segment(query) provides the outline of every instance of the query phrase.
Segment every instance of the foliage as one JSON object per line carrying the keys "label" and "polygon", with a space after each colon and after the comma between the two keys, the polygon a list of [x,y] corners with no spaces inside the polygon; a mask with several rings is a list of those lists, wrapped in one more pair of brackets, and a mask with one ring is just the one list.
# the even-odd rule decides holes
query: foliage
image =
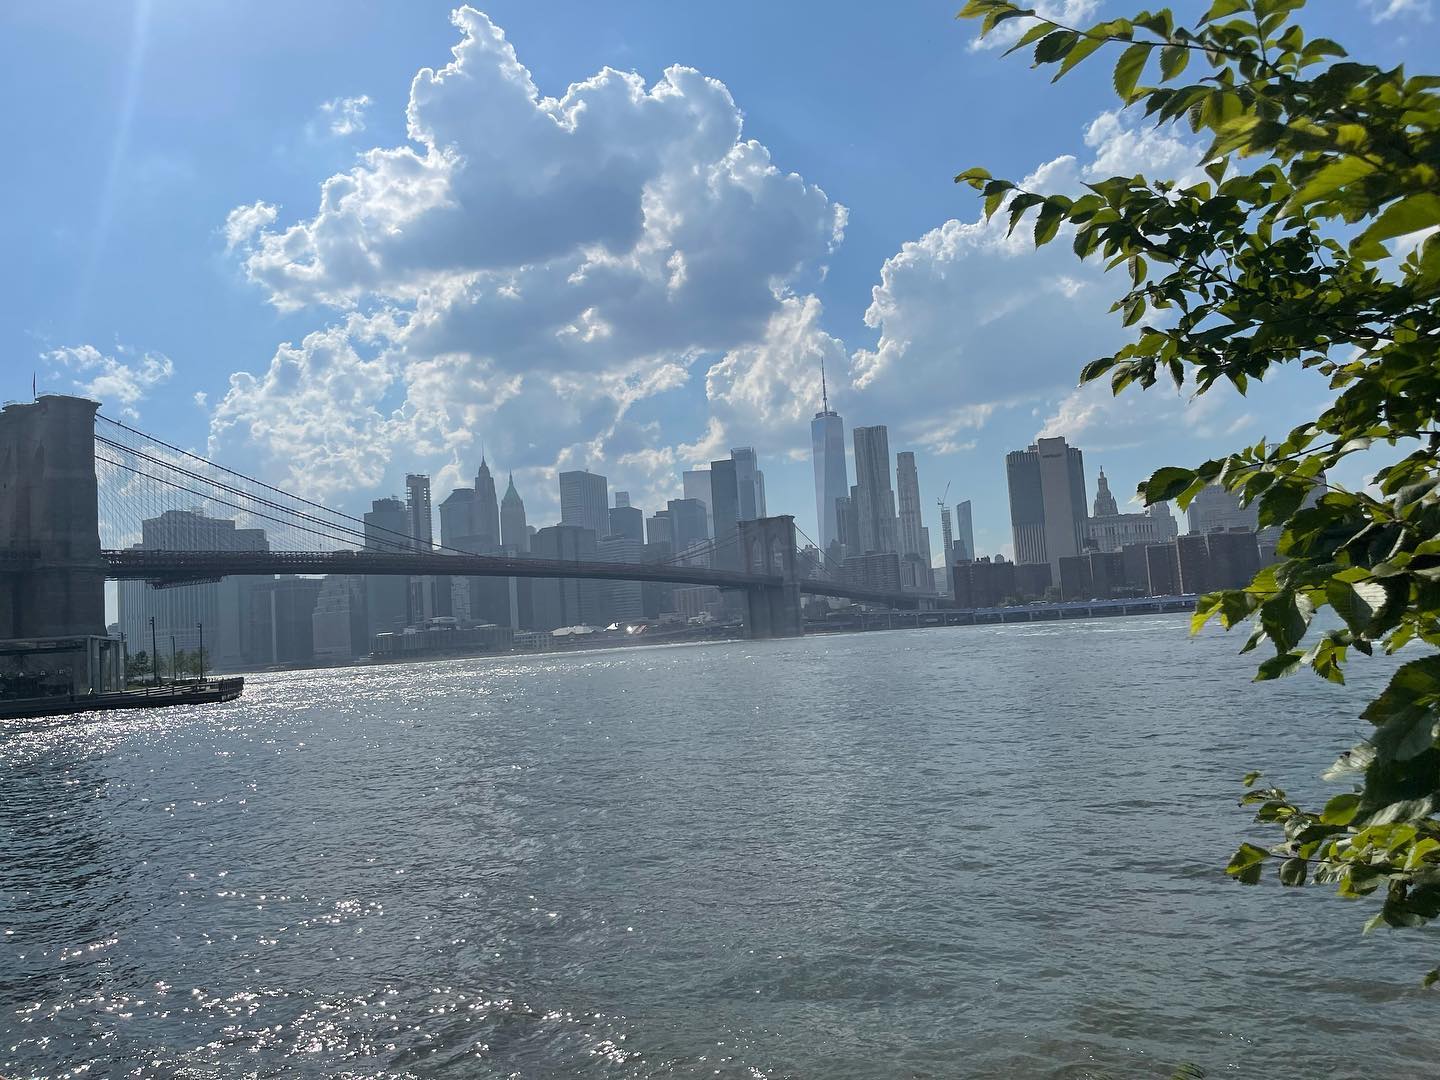
{"label": "foliage", "polygon": [[[1278,563],[1261,571],[1247,588],[1204,596],[1194,623],[1252,624],[1245,651],[1267,643],[1275,652],[1259,666],[1258,679],[1273,679],[1305,668],[1339,683],[1350,651],[1395,653],[1410,641],[1440,646],[1440,234],[1440,80],[1351,61],[1337,42],[1307,37],[1293,18],[1305,0],[1215,0],[1194,27],[1180,26],[1168,9],[1073,28],[1004,0],[969,0],[960,17],[980,19],[983,34],[1015,18],[1026,26],[1014,49],[1032,46],[1035,66],[1053,69],[1056,80],[1106,45],[1118,51],[1112,82],[1119,99],[1160,126],[1183,123],[1210,140],[1201,162],[1207,179],[1189,186],[1124,176],[1092,183],[1078,199],[1029,191],[975,168],[955,177],[982,192],[987,217],[1005,211],[1012,232],[1033,211],[1033,241],[1045,245],[1068,225],[1076,255],[1128,271],[1129,287],[1112,307],[1135,332],[1134,342],[1085,366],[1082,380],[1109,379],[1114,392],[1168,378],[1203,394],[1223,379],[1242,393],[1278,364],[1296,365],[1327,381],[1334,399],[1321,414],[1274,443],[1265,440],[1194,468],[1163,467],[1140,486],[1147,503],[1174,498],[1183,507],[1207,485],[1218,484],[1257,507],[1261,526],[1282,526]],[[1428,653],[1402,665],[1361,716],[1374,727],[1369,739],[1342,755],[1326,778],[1351,785],[1318,811],[1301,809],[1277,789],[1250,790],[1243,800],[1285,837],[1271,849],[1242,844],[1227,870],[1244,884],[1260,881],[1263,863],[1277,857],[1282,884],[1333,883],[1343,897],[1380,896],[1372,926],[1413,927],[1440,916],[1440,657]],[[1364,491],[1324,486],[1324,474],[1362,450],[1385,462]],[[1312,619],[1328,605],[1344,625],[1310,636]]]}
{"label": "foliage", "polygon": [[136,681],[151,673],[151,664],[148,652],[143,650],[137,653],[128,656],[126,660],[126,675],[127,681]]}
{"label": "foliage", "polygon": [[197,650],[192,651],[182,650],[177,651],[174,658],[174,669],[177,677],[190,676],[200,677],[208,663],[208,650]]}
{"label": "foliage", "polygon": [[209,650],[188,650],[176,650],[173,660],[162,653],[156,657],[154,666],[148,651],[142,650],[129,656],[126,663],[126,681],[139,681],[156,673],[154,668],[158,665],[158,675],[163,677],[171,673],[172,665],[176,676],[202,676],[209,667]]}

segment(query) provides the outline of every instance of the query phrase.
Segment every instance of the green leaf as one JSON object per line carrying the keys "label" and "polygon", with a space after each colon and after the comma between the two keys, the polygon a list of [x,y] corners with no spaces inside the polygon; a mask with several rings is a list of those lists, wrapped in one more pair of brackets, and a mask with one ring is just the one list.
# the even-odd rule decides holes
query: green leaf
{"label": "green leaf", "polygon": [[1070,71],[1079,63],[1100,48],[1105,42],[1104,37],[1094,36],[1083,36],[1067,53],[1052,81],[1057,81]]}
{"label": "green leaf", "polygon": [[1302,653],[1295,651],[1290,651],[1271,658],[1260,664],[1254,681],[1269,681],[1294,674],[1301,667]]}
{"label": "green leaf", "polygon": [[1245,774],[1241,781],[1243,785],[1248,788],[1252,786],[1256,781],[1262,777],[1262,773],[1258,771],[1252,771]]}
{"label": "green leaf", "polygon": [[1356,634],[1368,634],[1377,621],[1377,617],[1390,601],[1390,592],[1382,583],[1361,581],[1353,582],[1333,578],[1326,584],[1326,599],[1336,612]]}
{"label": "green leaf", "polygon": [[1246,10],[1248,6],[1248,0],[1216,0],[1200,20],[1201,24],[1211,22]]}
{"label": "green leaf", "polygon": [[1189,61],[1189,49],[1182,45],[1171,45],[1161,49],[1160,66],[1162,81],[1169,81],[1183,72]]}
{"label": "green leaf", "polygon": [[1114,69],[1112,80],[1116,94],[1127,103],[1132,100],[1138,80],[1142,73],[1152,49],[1152,45],[1137,43],[1126,48],[1122,53]]}
{"label": "green leaf", "polygon": [[1308,866],[1304,859],[1296,858],[1291,858],[1284,861],[1279,868],[1279,878],[1282,884],[1289,887],[1303,886],[1306,882]]}
{"label": "green leaf", "polygon": [[1034,57],[1035,66],[1052,63],[1063,58],[1075,44],[1080,36],[1073,30],[1055,30],[1042,38],[1036,46]]}
{"label": "green leaf", "polygon": [[1036,247],[1042,246],[1053,239],[1063,218],[1064,210],[1063,206],[1048,199],[1043,205],[1037,217],[1034,232],[1034,243]]}
{"label": "green leaf", "polygon": [[1009,204],[1009,211],[1010,217],[1007,235],[1012,233],[1027,210],[1044,202],[1044,197],[1034,193],[1022,192],[1014,197]]}
{"label": "green leaf", "polygon": [[1435,968],[1426,973],[1422,981],[1422,987],[1428,988],[1440,981],[1440,968]]}
{"label": "green leaf", "polygon": [[1344,156],[1336,159],[1323,167],[1302,187],[1298,190],[1286,205],[1284,213],[1292,213],[1312,203],[1330,196],[1342,188],[1366,177],[1375,172],[1377,166],[1369,160],[1358,157]]}
{"label": "green leaf", "polygon": [[1321,816],[1321,823],[1331,825],[1348,825],[1354,818],[1360,805],[1361,800],[1359,794],[1349,793],[1344,793],[1332,797],[1326,804]]}
{"label": "green leaf", "polygon": [[1196,475],[1194,470],[1175,467],[1165,467],[1158,470],[1140,485],[1140,492],[1146,505],[1149,506],[1159,502],[1173,499],[1192,484]]}
{"label": "green leaf", "polygon": [[1226,868],[1226,874],[1237,878],[1243,884],[1257,884],[1260,879],[1263,862],[1269,857],[1269,853],[1254,845],[1246,842],[1241,844]]}
{"label": "green leaf", "polygon": [[1353,241],[1352,249],[1364,247],[1440,224],[1440,195],[1428,192],[1412,195],[1391,205]]}
{"label": "green leaf", "polygon": [[1007,56],[1034,43],[1054,28],[1054,24],[1042,20],[1029,27],[1015,43],[1007,49],[1003,55]]}

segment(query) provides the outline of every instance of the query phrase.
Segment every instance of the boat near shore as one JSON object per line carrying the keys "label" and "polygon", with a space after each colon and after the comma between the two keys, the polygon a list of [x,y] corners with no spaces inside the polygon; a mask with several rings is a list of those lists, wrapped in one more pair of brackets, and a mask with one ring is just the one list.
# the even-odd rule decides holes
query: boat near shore
{"label": "boat near shore", "polygon": [[100,693],[0,700],[0,719],[32,718],[114,710],[158,708],[182,705],[207,704],[231,701],[241,696],[244,688],[244,678],[236,677],[192,680]]}

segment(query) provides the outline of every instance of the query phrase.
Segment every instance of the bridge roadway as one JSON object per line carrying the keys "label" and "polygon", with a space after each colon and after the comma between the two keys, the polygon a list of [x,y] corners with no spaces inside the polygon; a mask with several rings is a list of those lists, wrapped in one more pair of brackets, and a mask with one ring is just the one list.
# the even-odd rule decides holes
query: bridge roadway
{"label": "bridge roadway", "polygon": [[[787,584],[781,576],[668,564],[557,560],[476,555],[344,550],[296,552],[224,552],[121,549],[102,551],[107,578],[144,580],[158,586],[175,586],[233,576],[269,576],[274,574],[563,578],[659,582],[670,584],[710,585],[725,589],[779,588]],[[826,596],[898,607],[916,608],[921,599],[915,595],[861,588],[819,579],[800,579],[794,583],[802,594]]]}

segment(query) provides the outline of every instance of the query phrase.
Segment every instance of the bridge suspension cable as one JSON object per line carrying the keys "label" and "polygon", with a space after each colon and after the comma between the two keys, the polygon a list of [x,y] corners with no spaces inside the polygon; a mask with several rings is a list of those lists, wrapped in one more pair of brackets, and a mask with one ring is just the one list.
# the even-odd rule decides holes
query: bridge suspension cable
{"label": "bridge suspension cable", "polygon": [[[127,442],[96,432],[96,442],[113,456],[98,455],[96,460],[119,468],[170,491],[182,492],[248,516],[287,527],[291,532],[317,537],[345,546],[397,551],[417,551],[418,541],[411,534],[351,515],[232,469],[145,432],[112,417],[101,414],[96,417],[131,438]],[[427,550],[459,555],[474,554],[431,541]],[[162,506],[152,491],[142,502],[152,504],[153,516],[174,506]],[[123,519],[134,509],[127,504],[110,517]],[[268,537],[273,546],[284,546],[284,534]],[[235,503],[215,493],[220,491],[241,501]],[[128,504],[136,494],[129,490],[122,501]],[[133,444],[137,441],[154,445],[149,450]],[[127,466],[115,457],[138,462]]]}

